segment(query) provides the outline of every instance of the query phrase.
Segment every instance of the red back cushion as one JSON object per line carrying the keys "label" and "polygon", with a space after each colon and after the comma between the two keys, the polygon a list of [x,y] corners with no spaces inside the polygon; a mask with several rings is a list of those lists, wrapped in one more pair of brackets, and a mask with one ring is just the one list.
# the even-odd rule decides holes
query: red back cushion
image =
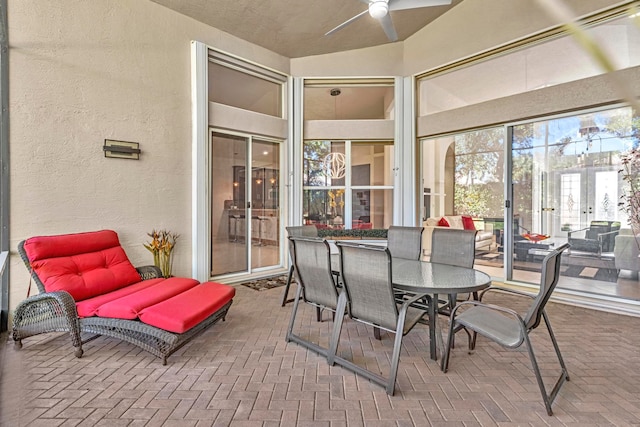
{"label": "red back cushion", "polygon": [[462,218],[463,226],[464,230],[476,230],[475,225],[473,221],[472,217],[463,215]]}
{"label": "red back cushion", "polygon": [[91,297],[109,292],[140,281],[140,276],[128,259],[120,244],[116,232],[109,230],[52,236],[43,236],[27,239],[24,244],[24,248],[31,265],[35,272],[43,283],[47,292],[62,290],[68,291],[77,302]]}
{"label": "red back cushion", "polygon": [[438,221],[438,224],[436,225],[443,227],[448,227],[450,226],[447,220],[443,217]]}

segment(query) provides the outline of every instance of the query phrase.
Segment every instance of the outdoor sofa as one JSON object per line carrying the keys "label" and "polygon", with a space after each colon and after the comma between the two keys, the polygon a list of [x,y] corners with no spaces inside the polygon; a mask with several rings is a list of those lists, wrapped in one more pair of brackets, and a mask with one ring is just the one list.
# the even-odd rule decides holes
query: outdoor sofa
{"label": "outdoor sofa", "polygon": [[[448,216],[434,217],[429,218],[423,222],[424,231],[422,237],[422,247],[424,256],[429,256],[431,253],[431,244],[433,228],[476,230],[476,226],[470,216],[456,215],[446,215]],[[475,239],[475,246],[476,250],[489,250],[495,241],[492,224],[484,223],[484,229],[477,231]]]}
{"label": "outdoor sofa", "polygon": [[[131,343],[161,358],[164,365],[169,356],[195,336],[220,319],[224,320],[235,294],[235,288],[215,282],[200,283],[195,279],[172,277],[164,279],[156,266],[134,268],[120,244],[116,232],[109,230],[91,232],[29,238],[19,244],[19,252],[40,292],[20,303],[14,313],[12,335],[19,349],[23,339],[38,334],[57,331],[69,332],[78,359],[83,353],[82,344],[101,335],[112,337]],[[92,334],[83,341],[82,333]]]}

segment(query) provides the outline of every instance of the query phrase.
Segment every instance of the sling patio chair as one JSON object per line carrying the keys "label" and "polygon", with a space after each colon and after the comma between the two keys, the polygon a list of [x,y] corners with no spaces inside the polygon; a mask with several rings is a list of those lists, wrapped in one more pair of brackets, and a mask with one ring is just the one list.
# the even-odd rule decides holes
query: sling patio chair
{"label": "sling patio chair", "polygon": [[342,281],[343,287],[339,297],[336,313],[343,313],[346,307],[349,318],[395,334],[395,339],[388,378],[357,365],[337,355],[342,327],[345,315],[336,315],[327,362],[332,366],[336,363],[385,387],[387,394],[394,394],[397,373],[403,336],[409,332],[427,312],[411,307],[412,303],[422,298],[422,295],[415,295],[398,306],[392,285],[392,258],[388,248],[345,242],[336,242],[340,252]]}
{"label": "sling patio chair", "polygon": [[[469,268],[473,268],[475,259],[475,238],[478,230],[449,229],[445,228],[434,228],[432,235],[432,249],[430,257],[430,262],[434,263],[451,265]],[[452,294],[449,300],[449,309],[453,308],[459,296]],[[465,294],[463,300],[469,299],[469,295]],[[448,315],[449,311],[442,312]]]}
{"label": "sling patio chair", "polygon": [[425,228],[421,227],[390,226],[387,233],[387,247],[391,253],[392,257],[398,258],[419,260],[422,252],[422,234]]}
{"label": "sling patio chair", "polygon": [[331,267],[331,256],[329,243],[324,239],[299,236],[288,236],[293,246],[295,273],[298,284],[296,295],[293,301],[292,313],[286,335],[286,342],[293,341],[317,353],[326,357],[327,349],[298,335],[293,331],[298,310],[301,300],[321,310],[328,309],[335,313],[338,303],[338,289],[334,274]]}
{"label": "sling patio chair", "polygon": [[[318,237],[318,233],[317,228],[313,225],[304,225],[302,226],[290,226],[286,227],[287,234],[290,236]],[[295,269],[295,265],[293,255],[293,247],[291,241],[289,243],[290,266],[286,283],[284,291],[282,298],[281,306],[284,307],[288,303],[293,301],[293,299],[287,299],[289,292],[291,282],[293,278],[293,274]]]}
{"label": "sling patio chair", "polygon": [[[553,415],[551,406],[560,389],[564,382],[569,380],[569,376],[547,314],[545,310],[545,306],[557,284],[559,278],[561,255],[570,245],[565,243],[548,254],[543,260],[540,287],[538,295],[532,295],[510,289],[497,287],[490,287],[481,292],[479,301],[466,301],[461,303],[453,309],[450,317],[449,338],[442,367],[443,372],[447,372],[454,331],[461,328],[471,331],[469,338],[469,347],[470,351],[475,348],[477,333],[506,348],[515,349],[526,343],[527,350],[548,415]],[[561,368],[561,373],[549,395],[547,393],[529,336],[539,325],[543,318]],[[509,308],[486,303],[482,301],[484,296],[493,291],[517,295],[531,298],[533,302],[524,316]]]}
{"label": "sling patio chair", "polygon": [[[387,245],[392,257],[414,260],[420,260],[422,253],[422,235],[424,231],[424,227],[395,226],[390,226],[388,230],[387,239]],[[416,303],[415,306],[424,310],[428,310],[428,307],[431,302],[431,297],[428,295],[424,295],[421,301]],[[395,290],[395,297],[399,303],[413,296],[412,294],[397,290]],[[380,333],[379,329],[374,328],[374,335],[377,339],[381,339]],[[434,319],[429,319],[429,327],[432,328]]]}

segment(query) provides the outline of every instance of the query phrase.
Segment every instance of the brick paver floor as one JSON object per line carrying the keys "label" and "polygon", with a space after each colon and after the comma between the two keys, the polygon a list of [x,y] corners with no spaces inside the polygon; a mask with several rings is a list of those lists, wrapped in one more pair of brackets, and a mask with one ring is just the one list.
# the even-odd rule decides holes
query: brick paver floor
{"label": "brick paver floor", "polygon": [[[554,417],[547,416],[525,351],[505,350],[480,338],[475,353],[467,354],[464,332],[459,336],[448,373],[442,373],[437,363],[428,358],[428,330],[421,324],[405,337],[395,395],[390,397],[380,387],[340,367],[329,367],[323,358],[292,343],[286,343],[284,337],[292,306],[280,307],[281,288],[258,292],[240,285],[226,321],[218,323],[170,357],[166,367],[157,358],[129,344],[102,337],[86,344],[83,358],[75,359],[68,337],[56,333],[27,339],[19,351],[11,343],[0,344],[0,426],[270,426],[287,425],[310,426],[373,426],[576,425],[640,425],[640,319],[554,303],[549,304],[548,310],[571,377],[554,403]],[[387,373],[393,336],[383,333],[382,341],[374,340],[371,328],[346,320],[339,353],[371,369]],[[315,322],[315,309],[302,303],[297,332],[327,345],[332,323],[327,312],[322,323]],[[534,346],[548,384],[558,372],[553,350],[543,326],[533,333]]]}

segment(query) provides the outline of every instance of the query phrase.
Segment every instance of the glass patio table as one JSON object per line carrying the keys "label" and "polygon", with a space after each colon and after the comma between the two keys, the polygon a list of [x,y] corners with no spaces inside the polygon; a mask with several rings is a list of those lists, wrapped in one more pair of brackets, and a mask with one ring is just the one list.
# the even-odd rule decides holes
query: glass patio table
{"label": "glass patio table", "polygon": [[437,348],[436,343],[438,300],[439,295],[455,295],[461,293],[475,293],[490,286],[491,280],[490,276],[483,272],[470,268],[433,263],[423,261],[392,258],[392,281],[395,289],[416,294],[429,294],[432,298],[432,302],[429,306],[429,318],[432,325],[429,329],[430,337],[430,355],[432,360],[437,360]]}
{"label": "glass patio table", "polygon": [[[417,295],[429,295],[432,299],[433,303],[429,305],[429,320],[431,324],[429,329],[430,339],[430,356],[432,360],[437,360],[436,331],[437,327],[438,295],[453,295],[461,293],[475,293],[490,286],[491,282],[490,276],[483,272],[469,268],[433,263],[425,261],[396,258],[392,258],[392,280],[394,288]],[[333,271],[339,274],[340,270],[340,263],[339,254],[332,251],[331,262]]]}

